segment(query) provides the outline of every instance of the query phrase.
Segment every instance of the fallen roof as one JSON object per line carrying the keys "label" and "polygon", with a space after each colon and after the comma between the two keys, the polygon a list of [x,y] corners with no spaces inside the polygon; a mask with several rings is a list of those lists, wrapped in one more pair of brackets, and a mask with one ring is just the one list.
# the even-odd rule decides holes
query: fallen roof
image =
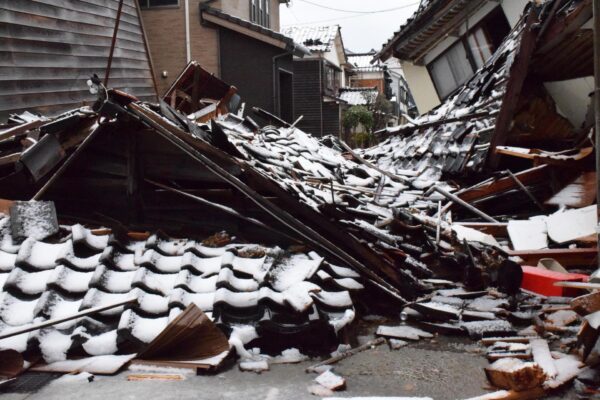
{"label": "fallen roof", "polygon": [[351,105],[365,105],[374,103],[379,93],[376,87],[372,88],[340,88],[340,99],[346,102]]}
{"label": "fallen roof", "polygon": [[[151,341],[192,302],[226,332],[233,344],[263,343],[259,346],[277,352],[293,346],[309,352],[316,350],[315,334],[323,345],[334,338],[337,331],[353,320],[354,312],[350,292],[363,288],[356,273],[346,268],[328,264],[314,252],[308,254],[238,242],[223,233],[202,241],[180,238],[174,239],[157,232],[146,239],[118,238],[105,230],[94,232],[80,225],[63,226],[59,234],[39,241],[31,237],[19,242],[11,235],[11,219],[3,216],[0,220],[1,247],[0,252],[0,336],[31,325],[135,298],[134,303],[40,330],[0,340],[0,347],[19,351],[40,352],[46,362],[61,361],[74,356],[95,356],[136,353]],[[241,347],[237,349],[241,356],[245,349]]]}
{"label": "fallen roof", "polygon": [[[566,142],[574,138],[575,130],[557,111],[554,104],[540,87],[540,74],[559,76],[580,76],[590,69],[590,62],[582,62],[571,70],[566,71],[561,67],[567,62],[564,56],[548,56],[548,48],[567,48],[574,43],[581,45],[576,51],[577,60],[591,51],[591,43],[588,39],[581,40],[582,24],[589,20],[591,11],[591,1],[546,2],[541,6],[532,6],[483,67],[452,96],[434,110],[405,125],[381,131],[393,135],[380,144],[364,153],[367,158],[386,170],[416,170],[425,182],[429,179],[438,180],[443,176],[462,176],[481,172],[487,167],[495,168],[499,161],[498,149],[511,140],[518,140],[520,136],[539,137],[538,142],[556,140]],[[548,11],[561,5],[561,13],[555,14]],[[537,104],[539,109],[529,110],[530,104]],[[548,105],[540,106],[545,101],[549,101]],[[536,29],[538,22],[542,29]]]}
{"label": "fallen roof", "polygon": [[295,56],[302,57],[310,54],[310,51],[298,41],[286,35],[264,27],[256,23],[231,15],[202,3],[200,5],[202,21],[207,21],[272,45],[292,52]]}
{"label": "fallen roof", "polygon": [[294,41],[301,44],[307,48],[312,52],[327,52],[331,50],[334,41],[340,29],[338,25],[333,25],[329,26],[291,26],[282,29],[282,33],[293,38]]}
{"label": "fallen roof", "polygon": [[441,180],[443,174],[456,175],[480,172],[485,166],[492,138],[497,127],[497,120],[503,107],[514,62],[522,59],[528,55],[519,56],[523,35],[529,32],[524,19],[509,35],[486,65],[481,69],[453,96],[440,106],[431,112],[422,116],[412,123],[386,130],[391,136],[379,145],[365,151],[364,155],[382,168],[393,172],[397,170],[416,170],[424,187],[429,186],[429,182]]}

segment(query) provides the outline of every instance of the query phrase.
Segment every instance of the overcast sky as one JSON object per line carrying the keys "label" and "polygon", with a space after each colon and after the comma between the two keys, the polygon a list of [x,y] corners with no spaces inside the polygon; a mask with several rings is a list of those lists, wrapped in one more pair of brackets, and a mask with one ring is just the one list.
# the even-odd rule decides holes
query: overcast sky
{"label": "overcast sky", "polygon": [[[342,27],[342,34],[345,46],[349,50],[357,52],[367,51],[373,48],[379,50],[384,42],[411,16],[418,6],[419,0],[373,0],[369,1],[361,0],[291,0],[289,7],[281,5],[281,27],[292,25],[328,25],[337,24]],[[326,8],[331,8],[345,11],[337,11]],[[389,10],[387,11],[374,13],[374,11]]]}

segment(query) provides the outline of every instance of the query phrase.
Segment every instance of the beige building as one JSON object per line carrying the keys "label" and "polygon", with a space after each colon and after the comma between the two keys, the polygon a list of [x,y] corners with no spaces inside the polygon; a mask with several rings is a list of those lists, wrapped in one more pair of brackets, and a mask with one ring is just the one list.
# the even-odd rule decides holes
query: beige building
{"label": "beige building", "polygon": [[415,101],[419,113],[424,113],[439,105],[467,81],[491,56],[502,41],[519,20],[528,0],[504,0],[500,1],[478,0],[424,0],[414,15],[384,46],[377,56],[384,61],[394,57],[400,60],[403,72]]}

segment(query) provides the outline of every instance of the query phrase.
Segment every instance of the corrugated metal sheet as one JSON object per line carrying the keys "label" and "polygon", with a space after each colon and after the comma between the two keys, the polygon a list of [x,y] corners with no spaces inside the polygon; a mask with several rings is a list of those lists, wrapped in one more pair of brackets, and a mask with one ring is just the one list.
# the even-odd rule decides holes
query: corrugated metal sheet
{"label": "corrugated metal sheet", "polygon": [[[103,78],[105,73],[118,6],[118,0],[0,0],[0,120],[4,120],[10,113],[25,110],[34,110],[46,114],[53,114],[95,101],[95,96],[89,93],[86,81],[94,73]],[[124,90],[144,100],[156,100],[156,92],[149,58],[135,0],[125,0],[111,70],[109,86]]]}

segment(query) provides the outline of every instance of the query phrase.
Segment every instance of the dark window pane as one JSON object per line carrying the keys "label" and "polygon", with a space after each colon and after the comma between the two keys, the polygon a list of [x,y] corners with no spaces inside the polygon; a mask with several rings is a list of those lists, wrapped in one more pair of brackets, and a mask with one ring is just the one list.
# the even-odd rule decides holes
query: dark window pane
{"label": "dark window pane", "polygon": [[178,0],[148,0],[148,6],[151,7],[170,6],[177,6],[178,4]]}

